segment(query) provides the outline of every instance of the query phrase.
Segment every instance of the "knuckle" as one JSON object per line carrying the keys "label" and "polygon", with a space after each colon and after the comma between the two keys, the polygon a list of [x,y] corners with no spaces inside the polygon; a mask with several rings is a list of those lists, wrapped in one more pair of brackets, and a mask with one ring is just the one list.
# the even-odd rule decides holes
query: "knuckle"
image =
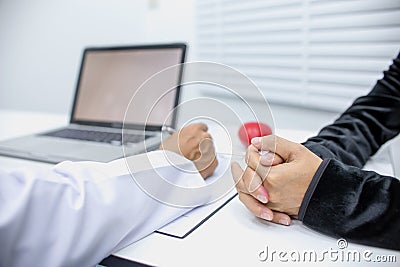
{"label": "knuckle", "polygon": [[245,162],[248,166],[249,165],[250,157],[247,151],[246,153],[245,158]]}
{"label": "knuckle", "polygon": [[197,123],[193,124],[196,128],[202,131],[206,131],[208,128],[206,124],[202,123]]}
{"label": "knuckle", "polygon": [[302,153],[304,152],[306,148],[302,145],[298,144],[296,144],[294,150],[295,153],[298,154]]}
{"label": "knuckle", "polygon": [[256,172],[252,169],[251,168],[247,167],[244,174],[243,178],[246,180],[248,180],[254,177],[255,173]]}
{"label": "knuckle", "polygon": [[269,190],[268,194],[269,192],[269,202],[274,203],[279,203],[279,199],[278,195],[274,192],[270,192]]}
{"label": "knuckle", "polygon": [[248,166],[252,169],[257,169],[257,168],[259,164],[259,162],[251,155],[247,154],[245,158],[245,161]]}
{"label": "knuckle", "polygon": [[266,178],[270,184],[275,185],[277,180],[279,179],[278,175],[273,170],[269,169],[268,174],[267,172]]}
{"label": "knuckle", "polygon": [[211,134],[207,132],[203,132],[202,135],[202,137],[208,139],[212,139],[212,138]]}
{"label": "knuckle", "polygon": [[196,124],[191,124],[189,125],[184,128],[183,129],[188,132],[189,132],[193,135],[201,130],[199,128]]}
{"label": "knuckle", "polygon": [[[276,207],[273,209],[277,210],[277,208],[281,207],[281,205],[283,198],[282,193],[278,190],[274,190],[274,189],[270,187],[268,191],[269,197],[269,203],[275,204]],[[280,211],[279,209],[278,211]]]}
{"label": "knuckle", "polygon": [[239,200],[243,203],[245,203],[244,198],[244,193],[240,192],[239,193]]}

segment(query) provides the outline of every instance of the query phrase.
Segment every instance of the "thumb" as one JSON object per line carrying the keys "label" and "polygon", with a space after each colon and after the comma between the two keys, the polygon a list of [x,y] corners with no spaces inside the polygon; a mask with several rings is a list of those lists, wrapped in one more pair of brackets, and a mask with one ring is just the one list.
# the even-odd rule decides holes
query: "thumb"
{"label": "thumb", "polygon": [[241,181],[244,171],[241,167],[238,162],[234,161],[231,164],[231,170],[232,174],[235,184],[235,185],[239,183]]}
{"label": "thumb", "polygon": [[257,149],[265,151],[269,151],[278,154],[284,161],[288,160],[290,156],[296,148],[298,144],[285,139],[275,135],[268,135],[270,136],[259,137],[253,138],[251,141],[252,143]]}

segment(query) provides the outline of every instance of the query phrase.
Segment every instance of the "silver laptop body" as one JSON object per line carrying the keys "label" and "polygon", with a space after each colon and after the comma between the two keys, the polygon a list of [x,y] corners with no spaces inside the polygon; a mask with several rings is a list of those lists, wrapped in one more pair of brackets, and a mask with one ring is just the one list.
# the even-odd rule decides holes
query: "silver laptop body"
{"label": "silver laptop body", "polygon": [[[134,117],[130,116],[130,121],[124,121],[125,112],[131,98],[145,80],[156,73],[168,67],[185,62],[186,44],[171,44],[122,47],[90,48],[84,49],[69,125],[65,128],[7,140],[0,142],[0,155],[22,158],[53,163],[57,163],[65,160],[80,161],[85,160],[107,162],[124,156],[122,142],[129,147],[129,154],[135,154],[157,148],[161,139],[161,127],[166,123],[175,128],[176,115],[174,111],[179,101],[180,91],[179,85],[183,69],[173,77],[166,77],[162,85],[177,88],[161,108],[165,110],[165,114],[174,114],[167,120],[163,118],[149,126],[146,122],[146,114],[140,114],[140,107],[135,107],[139,112]],[[151,88],[156,94],[159,90],[161,95],[166,88]],[[124,135],[122,139],[122,128],[124,122]],[[146,139],[146,149],[142,139]],[[142,99],[145,104],[146,99]]]}

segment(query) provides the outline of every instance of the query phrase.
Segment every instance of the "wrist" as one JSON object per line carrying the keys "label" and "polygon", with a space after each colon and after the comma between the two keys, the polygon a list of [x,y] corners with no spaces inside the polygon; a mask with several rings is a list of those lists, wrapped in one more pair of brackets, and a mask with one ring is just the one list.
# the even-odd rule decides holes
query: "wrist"
{"label": "wrist", "polygon": [[331,159],[324,159],[320,164],[314,175],[311,180],[306,191],[305,192],[302,202],[300,206],[298,214],[298,218],[299,220],[303,220],[306,211],[311,198],[317,186],[319,181],[326,169]]}

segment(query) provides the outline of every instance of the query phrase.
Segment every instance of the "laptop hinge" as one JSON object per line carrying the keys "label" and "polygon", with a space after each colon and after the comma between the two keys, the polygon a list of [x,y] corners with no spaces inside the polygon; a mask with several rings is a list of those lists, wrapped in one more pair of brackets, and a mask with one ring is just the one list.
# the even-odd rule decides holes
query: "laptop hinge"
{"label": "laptop hinge", "polygon": [[[80,130],[97,131],[102,132],[121,133],[123,129],[119,128],[115,128],[99,126],[88,125],[78,124],[71,123],[67,128]],[[139,134],[143,131],[139,130],[135,130],[131,129],[127,130],[127,128],[124,132],[132,134]],[[150,132],[146,132],[147,135]]]}

